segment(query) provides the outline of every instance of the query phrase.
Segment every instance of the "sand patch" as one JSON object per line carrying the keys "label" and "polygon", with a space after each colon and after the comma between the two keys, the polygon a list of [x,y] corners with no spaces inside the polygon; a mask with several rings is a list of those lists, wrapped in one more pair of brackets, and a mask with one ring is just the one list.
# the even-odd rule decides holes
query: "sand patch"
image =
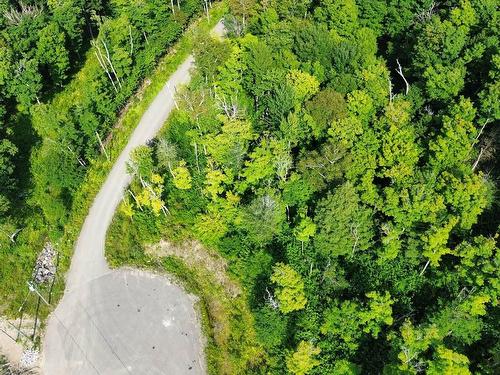
{"label": "sand patch", "polygon": [[192,240],[186,241],[181,244],[174,244],[166,240],[162,240],[158,243],[153,245],[148,245],[144,248],[146,254],[157,257],[163,257],[172,256],[181,259],[184,263],[190,267],[202,268],[209,272],[214,278],[216,282],[222,286],[230,296],[235,297],[241,294],[241,290],[239,286],[231,280],[227,273],[227,261],[220,255],[202,246],[199,242]]}

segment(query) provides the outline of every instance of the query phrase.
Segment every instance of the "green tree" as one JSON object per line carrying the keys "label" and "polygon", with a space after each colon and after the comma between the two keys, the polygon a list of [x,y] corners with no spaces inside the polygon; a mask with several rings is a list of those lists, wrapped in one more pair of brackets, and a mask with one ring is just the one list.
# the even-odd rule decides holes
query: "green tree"
{"label": "green tree", "polygon": [[298,346],[296,351],[292,354],[287,357],[286,362],[287,368],[290,373],[297,375],[305,375],[309,373],[312,369],[320,364],[319,360],[315,358],[322,351],[309,342],[301,341]]}
{"label": "green tree", "polygon": [[61,85],[67,76],[67,72],[70,66],[69,56],[68,51],[65,46],[65,37],[64,33],[60,31],[56,23],[51,23],[39,32],[39,39],[37,45],[37,57],[40,62],[48,71],[54,85]]}
{"label": "green tree", "polygon": [[273,268],[273,273],[270,280],[278,285],[276,292],[276,296],[279,302],[279,307],[282,312],[286,314],[294,311],[303,309],[307,302],[304,292],[304,283],[300,275],[290,266],[282,263],[278,263]]}
{"label": "green tree", "polygon": [[206,145],[208,153],[215,162],[223,167],[227,171],[237,172],[242,166],[251,141],[255,139],[255,135],[250,122],[236,119],[231,119],[224,117],[221,131],[217,133],[213,132],[206,135],[203,144]]}
{"label": "green tree", "polygon": [[257,312],[255,317],[256,319],[256,329],[258,337],[265,347],[269,349],[279,347],[284,341],[287,336],[287,320],[286,315],[281,314],[278,310],[266,305]]}
{"label": "green tree", "polygon": [[0,87],[4,86],[11,77],[12,75],[13,54],[12,50],[5,39],[0,36]]}
{"label": "green tree", "polygon": [[224,188],[223,184],[230,182],[230,178],[221,171],[217,170],[210,169],[206,174],[205,186],[205,190],[213,200],[217,199],[220,194],[224,192]]}
{"label": "green tree", "polygon": [[319,202],[315,214],[314,221],[319,229],[314,242],[317,249],[324,255],[343,256],[352,256],[356,251],[365,250],[370,246],[373,235],[372,211],[361,204],[358,195],[351,183],[346,183],[339,187],[331,194]]}
{"label": "green tree", "polygon": [[309,112],[314,120],[315,127],[314,125],[313,131],[316,138],[320,138],[326,135],[325,133],[332,121],[341,119],[346,116],[347,112],[345,100],[342,94],[338,93],[331,89],[326,89],[319,92],[306,104],[306,108]]}
{"label": "green tree", "polygon": [[[383,27],[385,26],[383,21],[387,14],[388,10],[388,6],[387,1],[381,0],[358,0],[357,2],[359,13],[358,17],[360,25],[368,27],[373,30],[380,34],[387,32],[387,30]],[[401,6],[400,9],[401,12]]]}
{"label": "green tree", "polygon": [[358,303],[348,300],[347,300],[339,304],[337,304],[329,308],[324,310],[324,321],[321,327],[321,334],[329,336],[333,338],[328,341],[340,341],[337,345],[345,348],[346,352],[354,352],[359,346],[358,340],[362,334],[362,322],[360,318],[361,309]]}
{"label": "green tree", "polygon": [[173,177],[173,182],[176,188],[183,190],[191,189],[192,185],[192,178],[190,173],[186,165],[185,161],[180,161],[178,166],[172,171]]}
{"label": "green tree", "polygon": [[434,66],[430,66],[424,71],[423,76],[426,80],[426,87],[428,95],[431,99],[444,100],[448,100],[456,96],[463,88],[466,71],[465,67],[461,65],[453,66],[445,66],[438,64]]}
{"label": "green tree", "polygon": [[478,217],[483,210],[491,204],[491,189],[489,184],[481,174],[475,174],[464,177],[460,179],[447,172],[443,172],[438,181],[438,188],[442,190],[443,197],[450,210],[456,212],[460,220],[459,224],[462,229],[470,229],[477,221]]}
{"label": "green tree", "polygon": [[432,265],[437,266],[440,261],[442,256],[446,254],[451,253],[451,249],[447,246],[450,233],[459,220],[455,217],[451,217],[449,221],[442,226],[435,226],[433,227],[423,235],[423,239],[424,245],[423,255],[426,256]]}
{"label": "green tree", "polygon": [[287,80],[289,84],[292,88],[295,96],[296,103],[301,103],[309,99],[317,93],[319,89],[319,83],[317,79],[309,74],[298,70],[291,70],[287,76]]}
{"label": "green tree", "polygon": [[380,120],[382,137],[381,154],[378,163],[382,170],[383,176],[391,179],[394,184],[401,184],[410,181],[409,177],[413,175],[420,156],[420,148],[416,141],[416,136],[414,127],[410,122],[410,103],[403,101],[396,101],[391,103],[386,107],[385,114]]}
{"label": "green tree", "polygon": [[291,16],[298,17],[304,17],[308,9],[311,4],[311,0],[296,0],[298,1],[290,0],[279,1],[277,0],[272,0],[268,3],[276,10],[280,17],[285,18],[290,18]]}
{"label": "green tree", "polygon": [[254,184],[258,183],[262,180],[271,180],[276,172],[275,163],[275,159],[272,148],[271,141],[263,139],[258,147],[257,147],[249,154],[250,160],[245,162],[245,167],[243,174],[249,184]]}
{"label": "green tree", "polygon": [[153,155],[153,151],[150,147],[146,146],[139,146],[131,152],[130,161],[127,165],[127,169],[129,174],[134,175],[141,177],[149,176],[154,169],[154,165],[152,155]]}
{"label": "green tree", "polygon": [[464,161],[471,160],[471,148],[477,132],[473,122],[476,112],[470,100],[466,99],[461,99],[458,104],[452,106],[449,115],[444,115],[442,119],[442,126],[441,131],[436,138],[430,141],[429,148],[432,153],[431,163],[437,168],[446,169],[457,169],[467,173],[471,171],[470,167],[465,165]]}
{"label": "green tree", "polygon": [[335,362],[332,374],[335,375],[359,375],[360,373],[359,367],[352,363],[346,360],[339,360]]}
{"label": "green tree", "polygon": [[454,266],[462,284],[473,285],[480,288],[485,288],[492,297],[492,300],[496,300],[500,294],[500,286],[497,281],[496,272],[496,262],[498,262],[500,256],[496,242],[498,236],[491,238],[487,238],[482,236],[478,236],[470,240],[463,242],[456,247],[455,254],[460,258],[460,262]]}
{"label": "green tree", "polygon": [[198,71],[202,74],[204,78],[210,81],[213,81],[218,68],[230,55],[230,47],[226,42],[217,40],[209,36],[202,35],[198,35],[194,43],[194,55]]}
{"label": "green tree", "polygon": [[344,347],[347,353],[351,353],[357,349],[359,345],[359,340],[363,333],[370,333],[373,337],[377,337],[381,330],[381,325],[390,325],[393,323],[392,312],[392,306],[393,302],[388,291],[383,296],[377,292],[368,292],[369,304],[365,308],[355,301],[346,300],[340,304],[337,303],[325,311],[324,316],[324,322],[321,327],[321,334],[341,340],[340,347]]}
{"label": "green tree", "polygon": [[427,371],[428,375],[468,375],[472,373],[468,370],[469,359],[464,355],[457,353],[452,350],[448,349],[443,346],[439,346],[437,349],[436,358],[429,363],[429,367]]}
{"label": "green tree", "polygon": [[39,101],[39,94],[42,87],[42,77],[38,70],[38,62],[34,59],[23,58],[17,62],[12,80],[9,84],[10,93],[16,97],[21,106],[21,110],[26,110],[32,102]]}
{"label": "green tree", "polygon": [[339,35],[343,37],[347,37],[351,36],[357,27],[358,9],[354,0],[343,1],[339,0],[327,0],[323,2],[322,6],[315,9],[315,16],[318,21],[327,23],[330,29],[334,30]]}
{"label": "green tree", "polygon": [[8,196],[12,191],[14,187],[13,184],[14,161],[14,157],[17,153],[17,149],[13,143],[7,139],[1,139],[0,142],[0,218],[7,212],[10,207],[10,200]]}
{"label": "green tree", "polygon": [[297,239],[301,242],[303,247],[303,243],[308,241],[311,237],[313,237],[315,233],[317,228],[315,223],[313,222],[311,218],[305,216],[303,217],[302,217],[298,225],[294,230],[294,234]]}
{"label": "green tree", "polygon": [[393,321],[392,312],[392,305],[394,302],[387,291],[383,296],[377,292],[369,292],[366,296],[370,299],[369,302],[368,309],[360,316],[364,325],[364,332],[371,333],[373,337],[377,337],[381,329],[381,325],[392,325]]}

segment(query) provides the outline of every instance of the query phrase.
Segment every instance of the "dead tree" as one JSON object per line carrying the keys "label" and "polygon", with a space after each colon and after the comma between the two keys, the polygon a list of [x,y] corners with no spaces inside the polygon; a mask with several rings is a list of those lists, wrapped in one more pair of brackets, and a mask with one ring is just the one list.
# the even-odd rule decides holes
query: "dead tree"
{"label": "dead tree", "polygon": [[208,0],[204,0],[204,7],[206,12],[206,16],[208,21],[210,20],[209,7],[209,5]]}
{"label": "dead tree", "polygon": [[34,18],[40,16],[43,12],[43,8],[39,7],[36,5],[29,5],[25,4],[21,0],[19,3],[20,11],[13,7],[12,6],[9,10],[5,11],[3,15],[9,24],[13,25],[17,25],[21,23],[23,19],[27,17]]}
{"label": "dead tree", "polygon": [[477,167],[483,154],[485,149],[483,148],[485,147],[481,147],[480,152],[477,158],[472,167],[472,171],[474,172],[474,171]]}
{"label": "dead tree", "polygon": [[407,95],[409,91],[410,86],[404,75],[402,71],[402,68],[400,64],[398,59],[396,59],[397,65],[398,63],[398,68],[396,70],[397,73],[401,76],[404,81],[406,86],[405,95]]}
{"label": "dead tree", "polygon": [[193,144],[194,149],[195,153],[195,159],[198,172],[201,173],[201,172],[200,168],[199,163],[198,146],[196,141],[194,141]]}
{"label": "dead tree", "polygon": [[285,182],[287,178],[289,172],[292,167],[293,163],[292,158],[289,152],[289,151],[286,153],[281,155],[277,155],[276,157],[275,166],[276,170],[276,174],[281,181]]}
{"label": "dead tree", "polygon": [[129,30],[130,46],[130,53],[131,57],[133,53],[134,44],[133,46],[133,41],[131,25],[129,25]]}
{"label": "dead tree", "polygon": [[233,120],[238,118],[241,117],[240,110],[236,101],[236,100],[231,97],[230,102],[228,103],[224,94],[221,98],[217,93],[216,90],[214,94],[218,108],[229,118]]}
{"label": "dead tree", "polygon": [[113,64],[111,60],[109,51],[107,45],[103,39],[102,41],[101,41],[105,49],[106,53],[106,59],[111,68],[114,75],[120,87],[121,88],[122,88],[122,84],[121,81],[116,72]]}
{"label": "dead tree", "polygon": [[166,215],[171,213],[170,212],[164,203],[148,182],[143,179],[142,176],[139,176],[140,181],[142,186],[150,192],[154,198],[158,199],[161,203],[161,209],[165,216],[168,216]]}
{"label": "dead tree", "polygon": [[178,158],[177,147],[166,139],[162,137],[158,142],[156,150],[156,156],[158,160],[158,164],[163,167],[167,166],[170,173],[174,178],[172,165],[177,162]]}
{"label": "dead tree", "polygon": [[[468,157],[474,148],[474,147],[479,141],[482,134],[487,124],[491,122],[491,118],[487,118],[483,124],[480,130],[477,135],[474,139],[471,145],[467,154]],[[484,153],[488,147],[481,147],[477,158],[473,164],[472,169],[473,173],[474,172],[478,165]]]}
{"label": "dead tree", "polygon": [[421,272],[420,272],[419,276],[422,276],[428,267],[430,263],[430,260],[428,260],[425,265]]}
{"label": "dead tree", "polygon": [[169,83],[167,82],[166,86],[169,93],[172,99],[177,110],[179,110],[179,107],[173,91],[171,88]]}
{"label": "dead tree", "polygon": [[110,158],[103,144],[98,132],[96,130],[95,133],[101,148],[106,157],[109,162],[110,160]]}
{"label": "dead tree", "polygon": [[[78,162],[82,167],[86,167],[86,163],[84,159],[79,156],[69,145],[66,145],[66,149],[73,155],[77,158],[76,159]],[[47,137],[46,140],[58,146],[61,151],[62,152],[66,153],[66,151],[63,144],[59,142]]]}
{"label": "dead tree", "polygon": [[140,202],[136,196],[132,191],[131,189],[128,189],[128,191],[131,195],[136,203],[140,210],[143,211],[142,206],[140,203]]}
{"label": "dead tree", "polygon": [[421,23],[425,23],[430,21],[432,17],[436,10],[436,3],[432,2],[429,7],[429,8],[421,10],[420,12],[416,14],[415,19],[417,22]]}
{"label": "dead tree", "polygon": [[265,288],[267,294],[266,301],[269,305],[271,308],[275,310],[279,308],[279,304],[277,300],[274,298],[273,294],[269,291],[267,287]]}
{"label": "dead tree", "polygon": [[10,241],[13,243],[15,243],[15,238],[17,235],[23,228],[19,228],[21,229],[16,229],[10,236],[9,234]]}
{"label": "dead tree", "polygon": [[102,55],[102,53],[97,43],[93,42],[92,43],[96,49],[94,53],[100,65],[107,75],[112,84],[113,87],[116,93],[118,90],[115,83],[113,78]]}
{"label": "dead tree", "polygon": [[394,97],[392,91],[392,82],[389,76],[388,78],[389,94],[389,99],[391,104],[392,102]]}
{"label": "dead tree", "polygon": [[359,224],[354,225],[354,223],[352,223],[350,228],[351,234],[354,240],[354,243],[352,249],[352,254],[350,255],[353,255],[357,248],[357,246],[359,241],[359,237],[358,230]]}

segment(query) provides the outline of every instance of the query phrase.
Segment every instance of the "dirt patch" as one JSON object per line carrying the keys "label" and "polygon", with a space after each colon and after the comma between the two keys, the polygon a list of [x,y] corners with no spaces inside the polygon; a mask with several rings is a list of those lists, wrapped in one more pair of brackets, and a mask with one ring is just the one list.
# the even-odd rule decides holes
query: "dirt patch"
{"label": "dirt patch", "polygon": [[[24,320],[20,328],[21,334],[18,334],[19,320],[10,320],[0,319],[0,355],[5,357],[8,362],[16,367],[19,365],[25,349],[32,347],[32,344],[30,340],[23,336],[24,335],[28,336],[33,328],[34,320],[26,319]],[[34,374],[40,374],[38,363],[35,363],[31,369],[25,373]],[[25,369],[26,372],[29,369]]]}
{"label": "dirt patch", "polygon": [[172,256],[180,259],[188,266],[194,268],[200,268],[205,270],[212,275],[215,281],[222,286],[231,297],[235,297],[241,294],[241,288],[234,282],[230,278],[227,274],[227,261],[218,254],[204,247],[198,242],[193,240],[187,241],[181,244],[176,244],[162,239],[159,243],[145,246],[145,253],[151,256],[160,257]]}

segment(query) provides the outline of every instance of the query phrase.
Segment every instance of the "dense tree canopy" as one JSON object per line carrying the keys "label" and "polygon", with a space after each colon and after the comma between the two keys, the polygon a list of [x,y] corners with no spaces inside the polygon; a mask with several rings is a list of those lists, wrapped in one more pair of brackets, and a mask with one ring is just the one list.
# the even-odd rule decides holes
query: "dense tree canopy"
{"label": "dense tree canopy", "polygon": [[[259,361],[242,358],[240,366],[217,369],[218,373],[293,374],[498,374],[499,338],[498,165],[500,98],[499,4],[497,0],[330,0],[320,1],[228,0],[231,12],[225,19],[228,36],[221,40],[198,34],[194,47],[197,69],[191,85],[177,95],[177,109],[156,141],[134,151],[128,170],[134,178],[116,219],[134,230],[123,234],[123,244],[157,241],[161,236],[194,237],[226,258],[229,273],[239,279],[253,317],[238,324],[254,324]],[[8,296],[7,287],[18,285],[11,276],[34,259],[33,244],[41,242],[49,227],[52,233],[62,230],[76,193],[123,105],[171,42],[182,32],[189,17],[204,6],[204,1],[184,0],[174,6],[161,0],[26,1],[0,0],[0,261],[1,296]],[[28,224],[24,239],[14,246],[8,238],[20,224]],[[243,342],[234,332],[233,342]],[[129,257],[138,255],[136,246]]]}
{"label": "dense tree canopy", "polygon": [[[203,40],[196,52],[198,73],[190,87],[180,95],[183,103],[153,147],[157,156],[150,172],[164,176],[164,198],[170,214],[148,217],[156,232],[139,235],[149,241],[176,228],[218,250],[230,260],[230,269],[246,287],[259,341],[268,355],[260,370],[240,368],[240,372],[311,374],[443,374],[496,373],[498,353],[498,208],[495,196],[498,174],[495,150],[498,144],[498,8],[498,2],[466,0],[437,3],[429,1],[230,1],[232,13],[225,19],[229,34],[227,40]],[[145,213],[130,199],[131,217],[141,217]],[[133,189],[140,192],[140,184],[136,181]]]}

